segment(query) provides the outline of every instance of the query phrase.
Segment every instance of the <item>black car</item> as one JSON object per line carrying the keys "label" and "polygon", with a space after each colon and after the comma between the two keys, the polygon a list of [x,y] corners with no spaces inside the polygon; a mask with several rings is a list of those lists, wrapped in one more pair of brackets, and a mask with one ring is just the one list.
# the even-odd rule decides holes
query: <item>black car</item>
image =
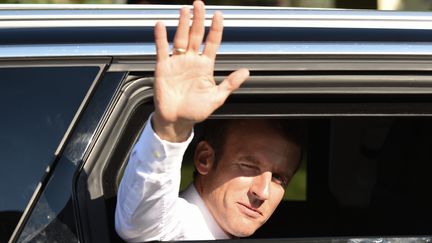
{"label": "black car", "polygon": [[[217,119],[268,117],[306,120],[308,125],[308,139],[304,163],[304,196],[296,200],[284,200],[267,224],[248,241],[353,242],[430,242],[432,238],[431,173],[432,167],[432,14],[419,12],[395,12],[238,7],[208,7],[208,19],[214,10],[222,10],[225,17],[224,39],[217,58],[215,75],[220,79],[239,67],[250,68],[251,78],[210,118]],[[165,20],[172,39],[178,16],[178,6],[29,6],[8,5],[0,7],[0,71],[1,79],[0,112],[0,242],[121,242],[114,229],[116,191],[131,149],[153,108],[152,89],[155,52],[153,41],[153,25],[158,20]]]}

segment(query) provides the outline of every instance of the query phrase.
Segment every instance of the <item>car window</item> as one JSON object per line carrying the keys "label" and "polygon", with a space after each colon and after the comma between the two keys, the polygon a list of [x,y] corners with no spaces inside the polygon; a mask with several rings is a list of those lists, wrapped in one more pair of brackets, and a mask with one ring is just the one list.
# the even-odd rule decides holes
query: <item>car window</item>
{"label": "car window", "polygon": [[24,67],[22,68],[0,68],[1,83],[0,108],[1,115],[0,124],[0,194],[2,198],[0,202],[0,227],[2,237],[9,237],[47,168],[55,158],[55,152],[96,76],[99,71],[99,67]]}
{"label": "car window", "polygon": [[[430,107],[432,101],[428,95],[345,95],[316,95],[246,94],[238,93],[230,97],[227,103],[213,114],[212,119],[232,119],[239,118],[276,117],[286,119],[303,119],[307,121],[308,129],[307,143],[304,160],[303,196],[302,200],[283,200],[267,223],[254,234],[251,238],[285,238],[295,241],[302,237],[366,237],[389,236],[408,237],[414,235],[429,235],[431,224],[429,219],[432,212],[429,206],[431,202],[427,193],[431,183],[427,175],[431,169],[429,149],[430,145],[431,130],[428,125],[432,122]],[[151,89],[142,89],[151,83],[150,80],[132,81],[124,93],[128,97],[117,104],[122,113],[113,112],[110,129],[104,129],[109,134],[104,141],[100,141],[105,148],[93,151],[97,155],[95,160],[85,162],[87,168],[81,177],[84,182],[78,184],[87,187],[92,194],[80,200],[80,208],[89,208],[93,209],[80,213],[87,216],[88,232],[102,232],[101,227],[107,227],[103,234],[91,234],[92,239],[102,238],[109,234],[112,241],[120,241],[114,230],[115,193],[131,150],[153,108]],[[184,166],[190,159],[186,157],[182,166],[189,181],[193,170],[193,165]],[[103,198],[106,208],[101,207],[93,198]],[[106,213],[109,221],[108,225],[99,215]],[[99,167],[105,169],[102,173],[93,165],[101,163]]]}

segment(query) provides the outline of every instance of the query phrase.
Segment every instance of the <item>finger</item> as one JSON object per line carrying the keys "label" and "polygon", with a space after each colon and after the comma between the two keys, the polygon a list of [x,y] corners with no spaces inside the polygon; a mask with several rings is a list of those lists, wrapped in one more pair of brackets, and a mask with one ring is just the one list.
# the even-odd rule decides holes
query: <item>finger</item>
{"label": "finger", "polygon": [[212,59],[215,59],[217,50],[219,47],[222,39],[223,29],[223,20],[222,13],[218,11],[216,12],[215,12],[213,17],[212,22],[209,33],[206,39],[206,42],[205,47],[203,53],[205,55]]}
{"label": "finger", "polygon": [[175,35],[173,43],[173,47],[175,48],[179,48],[186,49],[188,45],[189,37],[189,31],[190,25],[189,27],[190,17],[190,12],[189,7],[182,7],[180,11],[180,15],[179,22]]}
{"label": "finger", "polygon": [[198,52],[204,36],[205,31],[205,27],[204,23],[205,19],[205,11],[204,4],[202,1],[196,0],[193,4],[194,8],[193,11],[193,22],[190,31],[189,36],[189,40],[188,51],[197,52]]}
{"label": "finger", "polygon": [[217,97],[219,101],[220,105],[221,105],[232,92],[239,88],[242,83],[249,77],[249,70],[244,68],[236,71],[230,74],[223,82],[218,85],[218,95]]}
{"label": "finger", "polygon": [[165,25],[161,22],[157,22],[155,26],[155,31],[154,31],[156,47],[157,59],[157,61],[162,61],[168,58],[169,56],[169,46],[167,38],[167,33]]}

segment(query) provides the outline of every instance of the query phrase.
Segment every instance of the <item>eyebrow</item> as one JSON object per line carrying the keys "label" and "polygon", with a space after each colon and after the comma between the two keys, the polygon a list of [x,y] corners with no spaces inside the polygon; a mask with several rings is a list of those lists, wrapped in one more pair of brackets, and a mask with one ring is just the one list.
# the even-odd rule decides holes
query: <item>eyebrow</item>
{"label": "eyebrow", "polygon": [[[259,165],[261,164],[260,160],[259,160],[255,157],[251,155],[244,155],[240,157],[240,160],[245,160],[253,163]],[[284,171],[282,171],[276,172],[281,174],[287,178],[288,179],[289,179],[294,176],[295,173],[288,168],[284,168]]]}

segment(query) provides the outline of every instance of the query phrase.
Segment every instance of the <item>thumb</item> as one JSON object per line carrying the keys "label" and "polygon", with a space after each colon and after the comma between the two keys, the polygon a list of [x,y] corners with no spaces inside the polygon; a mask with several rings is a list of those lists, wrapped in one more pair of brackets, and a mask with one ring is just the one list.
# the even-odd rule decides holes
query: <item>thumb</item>
{"label": "thumb", "polygon": [[234,90],[238,89],[243,82],[249,77],[249,70],[244,68],[236,71],[232,73],[226,78],[218,85],[218,97],[221,103],[223,103],[226,99]]}

